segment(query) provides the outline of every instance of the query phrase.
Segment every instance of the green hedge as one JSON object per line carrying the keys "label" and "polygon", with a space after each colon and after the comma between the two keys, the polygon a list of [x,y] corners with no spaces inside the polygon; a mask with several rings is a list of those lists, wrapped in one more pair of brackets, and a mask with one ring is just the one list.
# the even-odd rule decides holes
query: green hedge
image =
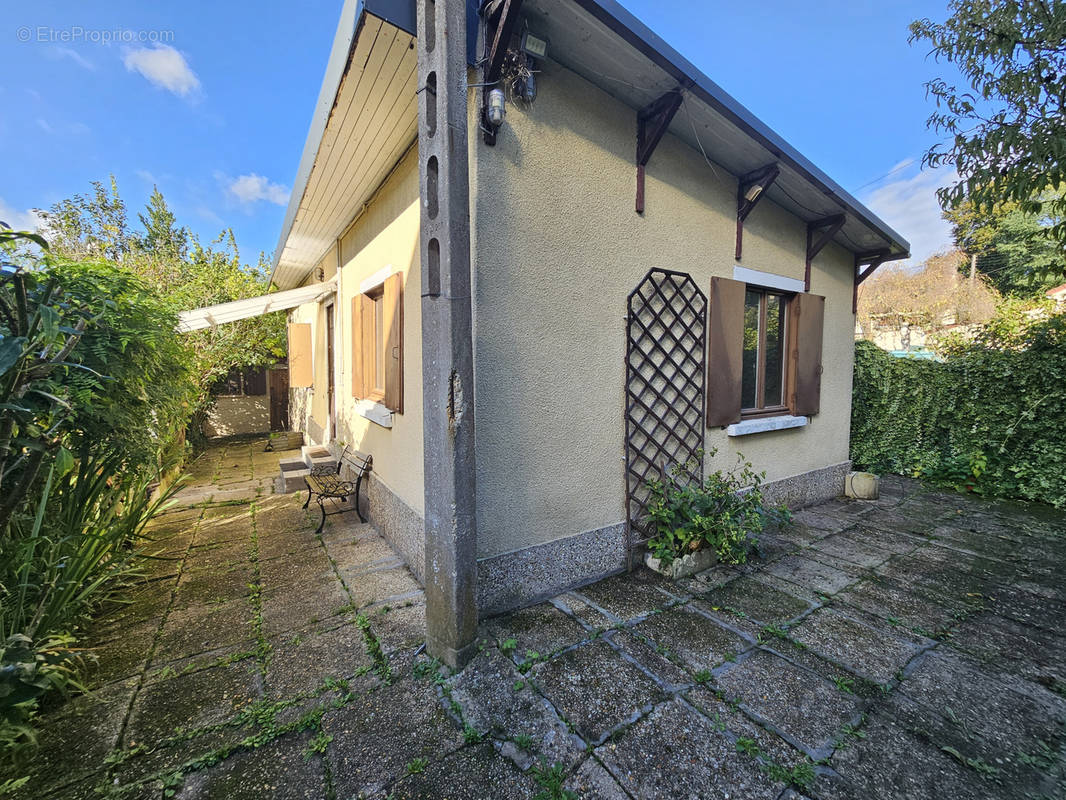
{"label": "green hedge", "polygon": [[986,326],[973,342],[948,345],[944,362],[895,358],[868,342],[857,342],[852,415],[851,456],[857,468],[910,475],[989,496],[1020,498],[1066,508],[1066,314],[1033,321],[1018,310],[1008,309]]}

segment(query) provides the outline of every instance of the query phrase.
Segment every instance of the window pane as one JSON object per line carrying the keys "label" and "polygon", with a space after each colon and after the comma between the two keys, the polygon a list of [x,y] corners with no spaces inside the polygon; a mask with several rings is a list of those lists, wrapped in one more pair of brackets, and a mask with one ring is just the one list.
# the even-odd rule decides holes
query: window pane
{"label": "window pane", "polygon": [[783,404],[783,376],[784,354],[785,316],[786,304],[782,296],[769,294],[767,298],[766,332],[765,339],[765,405],[769,407]]}
{"label": "window pane", "polygon": [[756,404],[756,390],[758,359],[758,351],[759,331],[758,329],[761,293],[749,290],[745,294],[744,335],[742,370],[742,408],[747,409],[754,408]]}
{"label": "window pane", "polygon": [[375,361],[374,389],[380,391],[384,391],[384,349],[385,345],[384,338],[384,307],[383,296],[379,296],[374,299],[375,329],[375,340],[374,345]]}

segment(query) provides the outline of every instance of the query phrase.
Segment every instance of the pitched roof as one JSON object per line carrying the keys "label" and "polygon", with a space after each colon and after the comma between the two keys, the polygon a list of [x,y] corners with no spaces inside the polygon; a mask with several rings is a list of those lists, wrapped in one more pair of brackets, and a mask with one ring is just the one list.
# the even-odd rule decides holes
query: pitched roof
{"label": "pitched roof", "polygon": [[[910,243],[614,0],[525,0],[521,8],[531,30],[550,41],[549,56],[636,110],[678,87],[685,95],[683,111],[675,116],[669,131],[736,177],[775,162],[782,171],[766,196],[807,222],[844,213],[848,219],[833,240],[856,255],[884,251],[888,260],[908,257]],[[297,284],[329,248],[360,208],[367,203],[401,153],[395,141],[385,142],[372,168],[350,178],[355,184],[327,225],[313,204],[317,173],[330,170],[323,157],[329,155],[331,129],[338,127],[349,107],[341,102],[344,88],[365,70],[370,49],[381,48],[380,32],[412,37],[416,34],[414,0],[346,0],[274,258],[273,279],[283,286]],[[467,0],[468,62],[475,63],[478,0]],[[395,79],[379,91],[397,91]],[[404,119],[410,136],[412,120]],[[358,48],[362,59],[352,58]]]}

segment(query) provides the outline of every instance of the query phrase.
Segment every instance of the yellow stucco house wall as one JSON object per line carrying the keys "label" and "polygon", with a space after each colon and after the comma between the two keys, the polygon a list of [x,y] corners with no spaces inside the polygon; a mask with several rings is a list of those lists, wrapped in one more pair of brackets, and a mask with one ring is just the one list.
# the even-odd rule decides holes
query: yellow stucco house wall
{"label": "yellow stucco house wall", "polygon": [[[647,169],[644,214],[634,213],[635,108],[552,52],[538,64],[536,103],[510,105],[494,148],[483,143],[480,128],[481,92],[469,91],[468,138],[474,377],[478,605],[487,613],[519,605],[622,569],[626,560],[626,297],[653,267],[685,273],[708,295],[712,278],[749,280],[757,273],[803,288],[810,222],[771,190],[744,222],[742,262],[735,258],[739,178],[672,130],[662,138]],[[369,502],[371,518],[420,576],[424,575],[424,490],[434,476],[425,474],[422,403],[422,275],[419,224],[428,196],[419,179],[417,67],[413,22],[400,2],[394,15],[376,10],[386,1],[346,8],[334,47],[337,75],[325,81],[276,258],[275,280],[283,289],[337,279],[334,294],[291,310],[290,322],[312,325],[313,386],[293,388],[289,416],[310,441],[339,450],[348,445],[374,456]],[[797,427],[730,436],[722,426],[703,427],[706,472],[732,465],[738,452],[765,472],[771,494],[795,505],[839,494],[848,463],[857,250],[836,237],[812,259],[809,293],[826,298],[822,334],[820,409]],[[402,412],[359,396],[361,339],[353,335],[353,304],[396,274],[402,276]],[[886,257],[899,257],[907,243],[870,223],[862,208],[844,211],[871,231],[871,242],[884,240]],[[553,3],[578,13],[563,0],[538,0],[528,4],[531,24]],[[328,314],[333,316],[333,361],[327,344]],[[591,19],[588,30],[603,37],[602,24]],[[685,94],[686,112],[700,101]],[[470,68],[469,83],[478,83],[480,71]]]}

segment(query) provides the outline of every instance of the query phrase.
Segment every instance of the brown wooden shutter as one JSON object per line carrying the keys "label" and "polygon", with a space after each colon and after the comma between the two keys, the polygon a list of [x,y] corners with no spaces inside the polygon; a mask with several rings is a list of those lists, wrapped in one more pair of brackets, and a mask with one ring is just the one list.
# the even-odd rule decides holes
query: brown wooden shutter
{"label": "brown wooden shutter", "polygon": [[706,423],[708,427],[725,426],[739,421],[741,417],[741,392],[744,322],[745,283],[715,276],[711,282],[708,312],[708,341],[706,403]]}
{"label": "brown wooden shutter", "polygon": [[390,410],[396,413],[403,413],[403,274],[397,273],[390,276],[384,283],[383,308],[384,318],[384,381],[385,393],[383,404]]}
{"label": "brown wooden shutter", "polygon": [[288,328],[289,364],[290,386],[297,388],[309,388],[313,386],[312,340],[310,323],[289,323]]}
{"label": "brown wooden shutter", "polygon": [[789,305],[789,352],[788,395],[791,412],[795,415],[802,416],[818,414],[820,405],[820,389],[822,369],[822,346],[825,297],[808,294],[796,294]]}
{"label": "brown wooden shutter", "polygon": [[[361,294],[352,299],[352,342],[351,346],[352,368],[352,395],[357,398],[366,398],[372,389],[374,364],[372,347],[373,343],[373,301],[365,295]],[[367,356],[368,349],[370,353],[369,360]]]}

